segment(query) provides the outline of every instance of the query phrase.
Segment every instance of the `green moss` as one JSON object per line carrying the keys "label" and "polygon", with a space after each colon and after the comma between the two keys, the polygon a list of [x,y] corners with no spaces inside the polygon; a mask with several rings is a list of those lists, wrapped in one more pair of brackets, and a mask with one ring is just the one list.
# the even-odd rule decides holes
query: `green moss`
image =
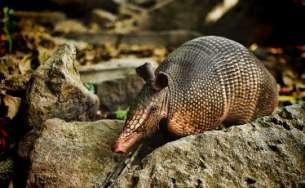
{"label": "green moss", "polygon": [[92,93],[96,93],[96,86],[94,84],[90,83],[85,83],[83,84],[87,89],[87,90],[91,92]]}
{"label": "green moss", "polygon": [[123,120],[127,118],[128,109],[124,110],[118,109],[118,110],[114,112],[116,119],[118,119]]}
{"label": "green moss", "polygon": [[15,11],[14,10],[7,7],[4,7],[3,10],[3,16],[4,14],[2,21],[4,26],[3,27],[4,32],[6,39],[8,43],[8,46],[9,52],[12,52],[13,46],[13,34],[15,30],[16,24],[16,22],[14,20],[15,15]]}

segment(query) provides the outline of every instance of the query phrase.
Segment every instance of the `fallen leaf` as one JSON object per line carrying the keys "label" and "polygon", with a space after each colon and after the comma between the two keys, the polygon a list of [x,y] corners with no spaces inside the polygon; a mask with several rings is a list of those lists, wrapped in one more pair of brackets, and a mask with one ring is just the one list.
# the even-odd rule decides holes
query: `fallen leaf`
{"label": "fallen leaf", "polygon": [[290,102],[292,104],[296,103],[297,99],[293,96],[279,96],[278,100],[281,102]]}
{"label": "fallen leaf", "polygon": [[252,51],[256,51],[258,49],[258,45],[255,43],[254,43],[250,45],[249,50]]}
{"label": "fallen leaf", "polygon": [[44,63],[51,55],[54,51],[54,49],[52,49],[52,50],[41,47],[39,47],[37,48],[38,52],[38,60],[40,63]]}
{"label": "fallen leaf", "polygon": [[294,74],[293,71],[289,70],[285,70],[283,74],[283,78],[282,78],[285,85],[289,87],[292,87],[294,83],[295,78],[296,79]]}
{"label": "fallen leaf", "polygon": [[21,99],[18,97],[14,97],[9,95],[5,95],[3,98],[4,105],[6,106],[8,110],[7,111],[6,117],[11,118],[9,119],[13,119],[17,114],[19,110],[21,102]]}
{"label": "fallen leaf", "polygon": [[283,53],[283,49],[282,48],[270,47],[272,48],[267,48],[267,51],[272,54],[282,54]]}
{"label": "fallen leaf", "polygon": [[153,50],[153,56],[158,60],[156,61],[161,62],[165,59],[167,52],[166,48],[157,48]]}
{"label": "fallen leaf", "polygon": [[29,55],[25,55],[22,59],[18,64],[18,66],[19,70],[22,75],[27,73],[27,72],[31,70],[31,55],[27,54]]}

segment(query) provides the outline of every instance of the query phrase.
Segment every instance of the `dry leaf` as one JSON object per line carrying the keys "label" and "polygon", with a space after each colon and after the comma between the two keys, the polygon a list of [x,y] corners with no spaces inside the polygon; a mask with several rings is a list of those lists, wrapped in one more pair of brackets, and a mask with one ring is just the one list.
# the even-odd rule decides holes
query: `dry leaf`
{"label": "dry leaf", "polygon": [[281,48],[272,47],[270,48],[265,49],[272,54],[282,54],[283,53],[283,49]]}
{"label": "dry leaf", "polygon": [[296,78],[296,76],[295,76],[293,71],[289,70],[284,70],[283,77],[284,78],[282,78],[285,85],[289,87],[292,87],[294,83],[294,81]]}
{"label": "dry leaf", "polygon": [[38,59],[40,63],[44,63],[51,55],[54,51],[54,49],[47,49],[42,47],[38,47],[37,49],[39,53],[38,54]]}
{"label": "dry leaf", "polygon": [[31,55],[27,54],[29,55],[25,55],[22,59],[18,64],[18,66],[19,70],[22,75],[27,73],[27,72],[31,70]]}
{"label": "dry leaf", "polygon": [[6,106],[8,110],[6,116],[7,117],[11,119],[13,119],[17,114],[19,110],[21,102],[21,98],[17,97],[14,97],[9,95],[5,95],[3,98],[4,105]]}
{"label": "dry leaf", "polygon": [[167,52],[166,48],[157,48],[153,50],[153,55],[157,60],[157,61],[161,62],[165,59]]}
{"label": "dry leaf", "polygon": [[119,52],[117,48],[110,43],[106,43],[104,44],[105,46],[105,50],[109,53],[111,57],[117,57],[119,54]]}
{"label": "dry leaf", "polygon": [[292,104],[296,103],[296,99],[297,100],[294,96],[279,96],[278,100],[281,102],[290,102]]}

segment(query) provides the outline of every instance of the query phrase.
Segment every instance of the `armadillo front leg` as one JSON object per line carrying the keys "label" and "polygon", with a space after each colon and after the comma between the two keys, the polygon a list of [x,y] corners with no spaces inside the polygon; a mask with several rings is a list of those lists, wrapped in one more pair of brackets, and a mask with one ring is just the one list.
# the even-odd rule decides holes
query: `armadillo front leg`
{"label": "armadillo front leg", "polygon": [[199,130],[198,126],[194,126],[193,122],[190,122],[191,116],[192,118],[191,113],[181,112],[176,112],[172,115],[174,116],[168,121],[168,131],[173,134],[179,136],[187,136],[185,135],[195,134],[200,132],[200,128]]}
{"label": "armadillo front leg", "polygon": [[[186,105],[179,105],[181,110],[173,112],[169,117],[168,122],[168,131],[178,136],[185,136],[187,135],[201,133],[207,130],[215,129],[216,126],[220,124],[222,120],[220,118],[224,112],[224,106],[220,105],[220,103],[216,101],[211,101],[206,99],[201,99],[201,103],[193,103],[191,104],[187,103],[183,103]],[[206,107],[199,107],[204,106]]]}
{"label": "armadillo front leg", "polygon": [[[209,121],[202,122],[204,121],[198,119],[194,119],[193,114],[190,112],[176,112],[176,114],[175,112],[170,120],[169,118],[168,124],[168,128],[169,132],[174,134],[175,135],[180,136],[184,136],[188,135],[201,133],[207,130],[209,130],[215,128],[215,126],[219,124],[219,123],[218,119],[208,119],[211,121],[207,122]],[[207,117],[205,118],[211,118],[209,117],[205,116]],[[198,118],[200,118],[199,115]]]}
{"label": "armadillo front leg", "polygon": [[171,100],[169,110],[170,112],[168,118],[168,130],[172,133],[179,136],[183,136],[193,134],[201,133],[207,130],[215,129],[215,127],[221,123],[226,117],[226,106],[224,102],[224,96],[218,80],[215,76],[210,74],[206,78],[190,80],[180,80],[177,77],[177,83],[183,86],[176,90],[172,90],[172,96],[177,96]]}

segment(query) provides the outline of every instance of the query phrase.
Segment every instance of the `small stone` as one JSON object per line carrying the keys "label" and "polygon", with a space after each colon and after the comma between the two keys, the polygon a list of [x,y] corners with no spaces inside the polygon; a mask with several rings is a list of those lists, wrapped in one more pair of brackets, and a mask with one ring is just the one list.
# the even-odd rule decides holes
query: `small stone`
{"label": "small stone", "polygon": [[96,9],[92,11],[92,17],[93,21],[94,21],[103,27],[107,27],[108,28],[115,25],[114,24],[114,23],[117,19],[117,17],[113,14],[102,9]]}
{"label": "small stone", "polygon": [[21,98],[12,96],[10,95],[4,95],[2,100],[3,100],[4,105],[7,107],[7,112],[6,117],[10,118],[8,119],[13,119],[17,114],[19,110],[21,102]]}
{"label": "small stone", "polygon": [[66,33],[83,33],[87,31],[87,29],[80,21],[74,20],[70,19],[72,20],[64,20],[59,22],[55,24],[54,29],[55,32]]}

